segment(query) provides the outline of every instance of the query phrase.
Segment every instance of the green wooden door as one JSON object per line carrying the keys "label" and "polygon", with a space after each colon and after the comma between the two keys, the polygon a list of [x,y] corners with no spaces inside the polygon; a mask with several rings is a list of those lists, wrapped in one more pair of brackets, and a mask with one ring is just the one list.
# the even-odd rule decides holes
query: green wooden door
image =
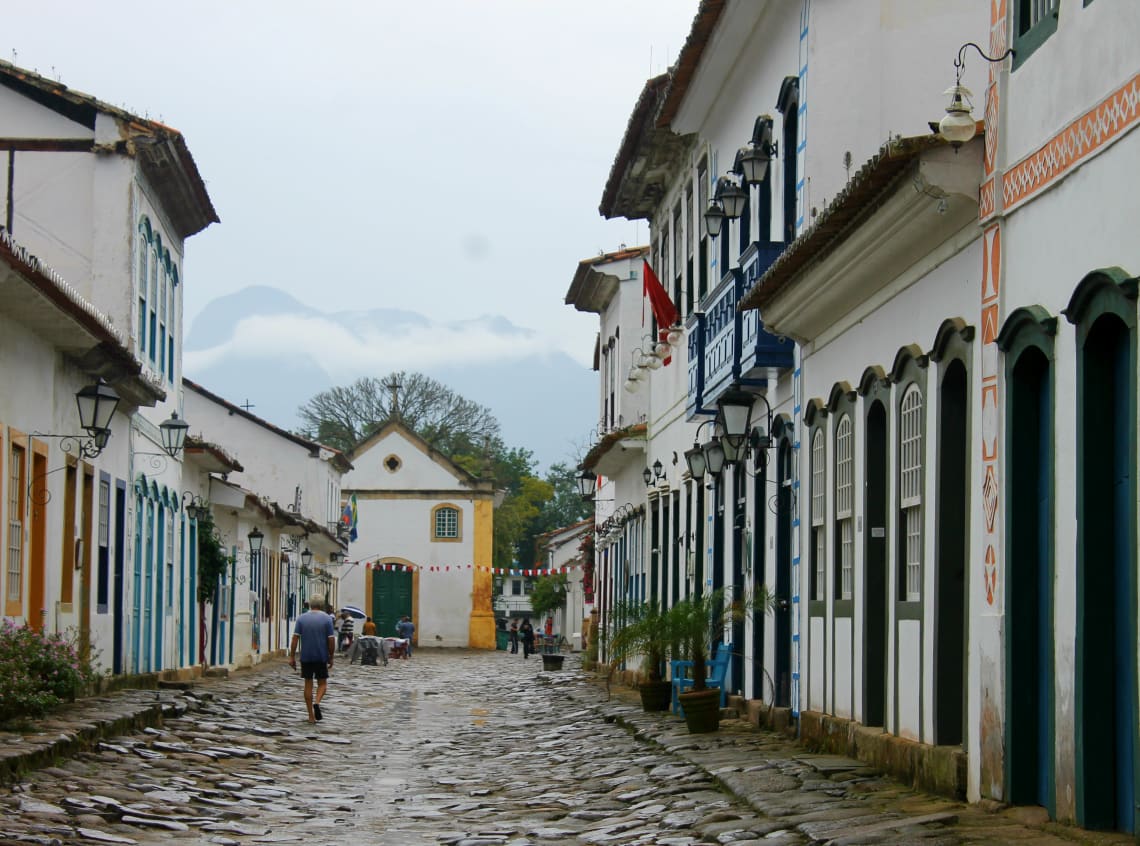
{"label": "green wooden door", "polygon": [[395,625],[403,615],[412,616],[414,620],[412,605],[412,572],[402,570],[377,570],[373,572],[372,591],[372,616],[377,628],[377,634],[382,637],[396,637]]}

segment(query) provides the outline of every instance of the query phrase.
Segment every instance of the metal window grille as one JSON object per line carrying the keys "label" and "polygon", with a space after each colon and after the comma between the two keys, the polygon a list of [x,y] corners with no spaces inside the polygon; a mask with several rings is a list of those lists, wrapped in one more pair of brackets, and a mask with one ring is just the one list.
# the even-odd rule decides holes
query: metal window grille
{"label": "metal window grille", "polygon": [[1034,27],[1048,16],[1053,14],[1056,9],[1058,4],[1058,0],[1029,0],[1028,28]]}
{"label": "metal window grille", "polygon": [[21,494],[23,490],[22,478],[23,474],[24,451],[21,447],[12,448],[9,465],[9,482],[8,517],[9,521],[7,575],[7,600],[17,601],[21,598],[22,576],[22,544],[23,514]]}
{"label": "metal window grille", "polygon": [[138,276],[136,283],[139,293],[138,304],[139,310],[138,345],[141,353],[146,351],[147,292],[148,278],[148,268],[149,246],[140,231],[139,242]]}
{"label": "metal window grille", "polygon": [[921,505],[923,459],[922,426],[923,397],[918,387],[913,384],[908,387],[901,403],[900,416],[900,461],[901,483],[901,504],[903,508]]}
{"label": "metal window grille", "polygon": [[150,334],[149,345],[151,361],[155,361],[156,349],[157,314],[158,296],[158,269],[161,263],[161,256],[156,254],[151,264],[148,300],[149,314],[149,330]]}
{"label": "metal window grille", "polygon": [[921,507],[915,506],[904,509],[905,531],[906,595],[907,601],[918,601],[921,596],[920,572],[921,568]]}
{"label": "metal window grille", "polygon": [[853,596],[853,554],[854,550],[853,521],[850,517],[839,521],[840,539],[839,549],[840,559],[840,600],[850,600]]}
{"label": "metal window grille", "polygon": [[900,408],[900,504],[902,508],[905,534],[904,554],[906,595],[907,601],[918,601],[921,595],[921,559],[923,436],[923,396],[917,385],[911,384],[905,391]]}
{"label": "metal window grille", "polygon": [[850,416],[845,414],[840,418],[836,428],[835,461],[835,505],[838,530],[838,539],[840,599],[851,599],[853,594],[853,528],[852,524],[853,512],[853,428]]}
{"label": "metal window grille", "polygon": [[826,485],[825,443],[822,431],[817,429],[812,437],[811,468],[812,478],[811,501],[812,507],[811,514],[815,579],[813,597],[817,600],[825,600],[825,552],[826,548],[823,528],[825,521]]}
{"label": "metal window grille", "polygon": [[174,602],[173,578],[174,568],[174,528],[173,514],[171,513],[166,522],[166,552],[165,556],[166,568],[166,583],[167,589],[166,604],[168,611],[172,611]]}
{"label": "metal window grille", "polygon": [[812,526],[823,525],[825,518],[825,501],[826,497],[825,480],[826,473],[825,460],[825,449],[822,431],[817,430],[813,436],[812,443]]}
{"label": "metal window grille", "polygon": [[106,481],[100,481],[99,486],[98,519],[98,546],[105,547],[109,545],[109,533],[110,483]]}
{"label": "metal window grille", "polygon": [[850,416],[844,415],[839,422],[836,433],[836,517],[845,519],[853,514],[853,429]]}
{"label": "metal window grille", "polygon": [[435,531],[436,537],[443,538],[453,538],[458,537],[458,510],[451,508],[441,508],[436,511],[435,520]]}
{"label": "metal window grille", "polygon": [[826,580],[825,555],[825,536],[822,527],[814,527],[812,531],[814,536],[815,576],[814,600],[824,600],[826,596],[825,588]]}

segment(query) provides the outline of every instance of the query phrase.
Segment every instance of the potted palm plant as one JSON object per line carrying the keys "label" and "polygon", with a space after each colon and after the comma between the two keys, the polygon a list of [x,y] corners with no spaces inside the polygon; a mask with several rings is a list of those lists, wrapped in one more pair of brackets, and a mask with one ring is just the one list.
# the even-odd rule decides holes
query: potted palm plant
{"label": "potted palm plant", "polygon": [[731,595],[722,588],[700,596],[686,598],[672,607],[669,612],[670,627],[682,653],[692,662],[692,690],[678,695],[690,733],[704,733],[715,731],[719,725],[721,691],[708,688],[707,681],[710,650],[726,625],[749,617],[768,613],[774,608],[774,597],[765,584],[753,584],[738,596]]}
{"label": "potted palm plant", "polygon": [[664,676],[664,665],[675,639],[669,616],[656,601],[637,604],[623,604],[616,608],[613,617],[615,623],[609,645],[609,681],[624,662],[641,657],[642,680],[639,686],[643,709],[647,711],[661,711],[669,709],[671,698],[671,684]]}

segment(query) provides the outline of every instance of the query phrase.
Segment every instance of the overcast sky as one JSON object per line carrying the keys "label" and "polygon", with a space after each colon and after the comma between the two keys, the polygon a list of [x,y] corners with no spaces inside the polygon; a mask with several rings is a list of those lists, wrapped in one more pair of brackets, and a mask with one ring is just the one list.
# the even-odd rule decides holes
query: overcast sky
{"label": "overcast sky", "polygon": [[251,284],[275,285],[316,308],[393,307],[418,311],[438,320],[456,320],[493,312],[541,334],[583,363],[591,354],[597,319],[561,304],[577,262],[598,252],[645,241],[645,222],[603,221],[596,208],[627,121],[644,82],[674,61],[692,22],[698,0],[364,0],[318,3],[283,0],[196,0],[192,3],[39,1],[5,7],[0,28],[0,55],[94,96],[182,130],[222,221],[188,240],[184,271],[186,326],[208,301]]}

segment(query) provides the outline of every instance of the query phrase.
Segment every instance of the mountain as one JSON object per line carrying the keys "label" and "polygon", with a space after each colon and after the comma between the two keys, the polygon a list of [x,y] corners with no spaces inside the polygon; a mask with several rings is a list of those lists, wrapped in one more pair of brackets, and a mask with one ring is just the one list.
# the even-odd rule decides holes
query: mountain
{"label": "mountain", "polygon": [[250,403],[250,412],[284,429],[295,430],[300,425],[296,410],[317,392],[367,376],[381,377],[398,370],[423,372],[467,398],[488,407],[499,421],[505,444],[531,449],[542,471],[554,462],[569,461],[582,449],[596,416],[596,375],[560,351],[543,348],[540,335],[496,315],[443,323],[407,310],[381,309],[326,312],[301,304],[283,291],[267,286],[252,286],[209,302],[191,324],[184,342],[184,367],[187,377],[236,404]]}

